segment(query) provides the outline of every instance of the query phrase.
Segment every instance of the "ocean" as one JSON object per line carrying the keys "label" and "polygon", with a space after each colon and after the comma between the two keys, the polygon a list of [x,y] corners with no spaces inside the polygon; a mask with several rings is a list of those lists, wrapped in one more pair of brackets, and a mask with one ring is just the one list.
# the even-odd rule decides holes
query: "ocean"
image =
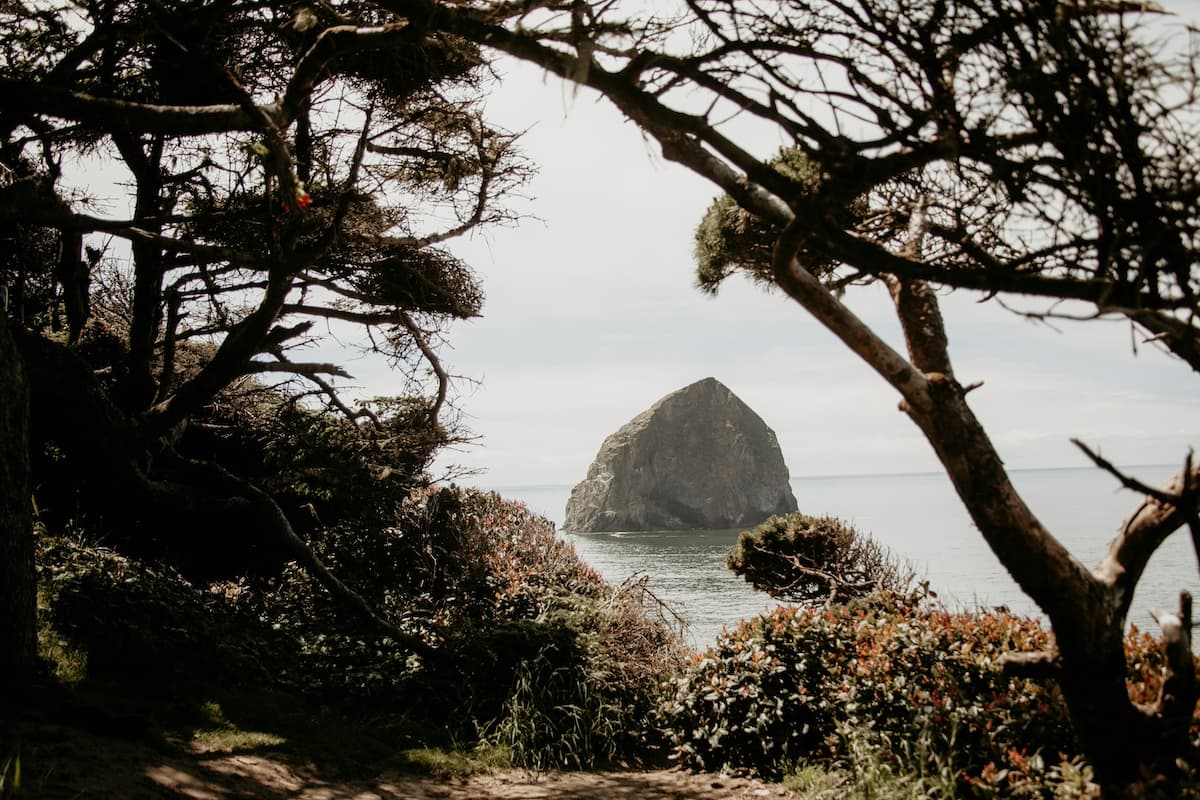
{"label": "ocean", "polygon": [[[909,563],[919,580],[926,580],[944,604],[958,610],[1004,605],[1015,613],[1036,615],[1038,611],[998,563],[971,522],[944,473],[799,477],[791,481],[801,512],[813,515],[832,515],[854,525]],[[691,642],[700,648],[712,644],[722,629],[779,604],[725,569],[724,554],[735,544],[739,530],[671,532],[574,534],[558,533],[610,582],[620,583],[632,577],[648,576],[651,589],[686,618]],[[1112,476],[1093,468],[1012,470],[1013,483],[1042,522],[1088,566],[1096,564],[1126,517],[1136,508],[1141,496],[1120,488]],[[1130,621],[1144,629],[1156,629],[1147,609],[1177,607],[1179,589],[1200,593],[1200,568],[1185,528],[1172,535],[1153,558],[1134,598]],[[500,493],[561,525],[570,491],[570,485],[494,487]],[[1179,466],[1128,467],[1126,471],[1152,486],[1162,485]]]}

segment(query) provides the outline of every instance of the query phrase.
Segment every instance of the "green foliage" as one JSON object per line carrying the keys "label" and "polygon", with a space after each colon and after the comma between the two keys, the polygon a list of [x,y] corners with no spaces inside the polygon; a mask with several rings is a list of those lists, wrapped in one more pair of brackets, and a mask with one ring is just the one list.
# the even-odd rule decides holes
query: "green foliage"
{"label": "green foliage", "polygon": [[714,295],[724,280],[738,270],[743,270],[756,282],[768,286],[774,284],[771,272],[771,256],[774,240],[779,230],[741,209],[730,195],[721,195],[712,202],[694,233],[694,257],[697,267],[697,284],[700,289]]}
{"label": "green foliage", "polygon": [[83,678],[118,679],[148,687],[169,685],[172,681],[198,675],[235,684],[267,680],[270,671],[262,656],[278,637],[258,621],[228,606],[220,596],[200,590],[168,568],[148,566],[105,549],[62,537],[42,537],[39,541],[38,568],[41,596],[42,629],[40,635],[47,655],[57,654],[56,671],[68,671],[72,682],[79,683]]}
{"label": "green foliage", "polygon": [[[730,195],[726,194],[714,199],[694,233],[694,257],[697,267],[697,285],[702,291],[715,294],[724,280],[737,271],[745,272],[754,282],[767,286],[773,285],[772,253],[780,228],[742,209]],[[785,148],[769,163],[779,174],[794,182],[798,193],[815,194],[821,190],[822,177],[818,167],[799,149]],[[799,256],[806,267],[819,275],[827,274],[835,265],[814,246],[801,249]],[[841,213],[849,223],[860,210],[856,206]]]}
{"label": "green foliage", "polygon": [[511,756],[504,748],[491,745],[481,745],[469,751],[445,750],[438,748],[415,748],[402,751],[398,756],[406,769],[446,780],[460,780],[495,769],[513,766]]}
{"label": "green foliage", "polygon": [[655,742],[643,733],[651,728],[662,679],[683,667],[685,650],[644,581],[612,588],[580,560],[546,520],[493,494],[460,489],[421,489],[400,502],[389,528],[346,526],[321,533],[314,542],[321,555],[401,628],[424,639],[430,651],[417,655],[345,614],[307,573],[292,564],[275,578],[226,581],[201,589],[167,567],[147,565],[74,540],[45,536],[39,556],[43,587],[44,641],[54,645],[64,666],[86,674],[73,677],[76,686],[98,680],[161,688],[169,693],[181,684],[195,684],[191,694],[206,698],[190,723],[199,746],[223,750],[292,745],[295,732],[269,723],[271,715],[235,714],[204,685],[288,693],[322,706],[410,720],[437,735],[427,744],[486,741],[516,764],[539,767],[580,766],[637,759]]}
{"label": "green foliage", "polygon": [[824,610],[783,608],[748,622],[721,637],[676,683],[662,710],[662,721],[672,737],[677,757],[687,765],[703,768],[738,767],[774,776],[787,761],[845,758],[860,735],[886,758],[903,762],[902,743],[921,742],[926,751],[954,755],[954,767],[968,775],[980,775],[989,764],[1012,769],[1027,753],[1073,752],[1065,709],[1055,688],[1034,681],[1003,676],[995,667],[1003,653],[1045,648],[1049,636],[1036,622],[997,613],[953,613],[925,604],[920,597],[881,596]]}
{"label": "green foliage", "polygon": [[726,566],[759,590],[766,592],[777,599],[805,603],[839,602],[866,596],[875,591],[904,592],[911,582],[911,575],[902,571],[896,559],[872,539],[860,533],[852,526],[832,517],[814,517],[799,513],[773,517],[754,529],[741,533],[736,548],[727,553]]}

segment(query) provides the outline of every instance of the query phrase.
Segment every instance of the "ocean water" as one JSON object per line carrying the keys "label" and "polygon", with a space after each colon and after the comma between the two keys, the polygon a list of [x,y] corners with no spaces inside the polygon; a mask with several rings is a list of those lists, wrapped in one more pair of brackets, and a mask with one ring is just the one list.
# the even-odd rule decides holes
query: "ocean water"
{"label": "ocean water", "polygon": [[[1016,613],[1037,614],[1036,608],[999,564],[971,522],[944,473],[811,477],[791,479],[801,512],[839,517],[877,540],[910,564],[919,579],[928,581],[943,603],[953,608],[974,608],[1004,605]],[[721,629],[779,604],[767,595],[756,591],[724,568],[725,553],[735,544],[739,530],[674,532],[559,534],[610,582],[619,583],[632,577],[649,576],[650,587],[688,620],[691,643],[701,647],[712,643]],[[1096,469],[1013,470],[1011,479],[1036,515],[1084,563],[1091,566],[1101,558],[1121,524],[1141,500],[1140,496],[1119,488],[1114,478]],[[1142,628],[1155,629],[1148,608],[1176,608],[1180,588],[1200,595],[1200,572],[1187,530],[1179,530],[1155,554],[1135,596],[1130,620]],[[499,486],[496,491],[561,525],[571,486]],[[1177,466],[1130,467],[1126,471],[1157,487],[1177,470]]]}

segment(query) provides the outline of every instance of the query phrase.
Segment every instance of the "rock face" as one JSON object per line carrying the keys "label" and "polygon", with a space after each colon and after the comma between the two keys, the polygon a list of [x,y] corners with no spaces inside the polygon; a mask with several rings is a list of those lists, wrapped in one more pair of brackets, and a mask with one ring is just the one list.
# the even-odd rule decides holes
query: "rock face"
{"label": "rock face", "polygon": [[570,532],[720,529],[754,526],[772,515],[797,511],[797,504],[788,482],[789,476],[775,434],[756,413],[717,380],[709,377],[666,396],[606,439],[583,481],[574,487],[567,505],[564,528]]}

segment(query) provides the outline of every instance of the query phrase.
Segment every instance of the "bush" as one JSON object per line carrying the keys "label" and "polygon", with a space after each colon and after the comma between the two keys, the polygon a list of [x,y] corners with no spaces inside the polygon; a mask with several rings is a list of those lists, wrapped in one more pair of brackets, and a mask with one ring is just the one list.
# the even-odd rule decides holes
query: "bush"
{"label": "bush", "polygon": [[503,746],[518,764],[538,767],[575,766],[634,759],[653,745],[650,731],[663,679],[683,668],[686,648],[643,581],[613,588],[585,564],[546,520],[493,494],[454,488],[418,490],[396,504],[395,525],[382,530],[348,526],[325,530],[315,537],[314,546],[339,575],[374,603],[399,627],[424,639],[431,649],[420,657],[341,610],[313,578],[293,564],[271,579],[244,578],[199,588],[168,567],[153,566],[77,541],[43,536],[39,557],[44,623],[41,638],[45,652],[63,662],[61,672],[77,682],[101,677],[140,686],[149,678],[167,688],[186,681],[282,691],[346,712],[403,717],[446,735],[437,744],[481,739]]}
{"label": "bush", "polygon": [[[584,767],[639,758],[654,746],[652,723],[662,680],[680,670],[685,662],[683,640],[643,580],[613,588],[579,558],[573,548],[555,535],[553,525],[516,504],[503,501],[497,496],[468,491],[461,492],[460,527],[466,532],[448,573],[459,576],[450,582],[449,601],[438,612],[448,663],[430,666],[430,677],[458,675],[462,700],[452,716],[473,720],[477,734],[508,750],[517,765],[533,767]],[[436,695],[453,698],[455,688],[444,686]]]}
{"label": "bush", "polygon": [[772,517],[754,529],[741,534],[736,548],[727,553],[726,566],[759,590],[781,600],[804,603],[835,603],[866,596],[876,591],[902,592],[908,590],[912,577],[886,549],[848,524],[831,517],[813,517],[799,513]]}
{"label": "bush", "polygon": [[264,598],[263,614],[300,632],[299,642],[308,669],[318,674],[314,682],[384,702],[389,691],[403,701],[406,710],[443,725],[460,740],[479,736],[508,750],[517,765],[580,767],[638,757],[647,747],[661,681],[684,666],[683,639],[662,616],[659,604],[642,582],[613,588],[579,558],[548,521],[495,494],[452,488],[417,490],[402,503],[395,527],[378,534],[341,532],[321,543],[321,552],[342,574],[357,578],[360,589],[437,648],[429,661],[382,658],[367,631],[330,633],[336,610],[304,573],[291,573]]}
{"label": "bush", "polygon": [[886,758],[916,758],[909,750],[920,742],[924,759],[936,752],[965,776],[1019,768],[1020,760],[1037,751],[1052,754],[1074,752],[1066,712],[1055,687],[1030,680],[1003,676],[995,667],[1004,653],[1045,648],[1049,635],[1037,622],[998,613],[954,613],[929,605],[920,593],[908,596],[886,595],[826,609],[781,608],[727,632],[675,682],[660,714],[680,761],[697,769],[746,768],[771,777],[800,760],[844,758],[865,739]]}
{"label": "bush", "polygon": [[221,596],[198,588],[167,567],[150,566],[76,539],[44,536],[39,539],[38,561],[40,630],[39,639],[43,656],[58,661],[65,652],[81,665],[70,681],[79,683],[86,678],[114,680],[145,688],[162,687],[198,677],[234,685],[270,681],[272,668],[264,659],[267,651],[281,642],[276,633],[253,617],[230,606]]}

